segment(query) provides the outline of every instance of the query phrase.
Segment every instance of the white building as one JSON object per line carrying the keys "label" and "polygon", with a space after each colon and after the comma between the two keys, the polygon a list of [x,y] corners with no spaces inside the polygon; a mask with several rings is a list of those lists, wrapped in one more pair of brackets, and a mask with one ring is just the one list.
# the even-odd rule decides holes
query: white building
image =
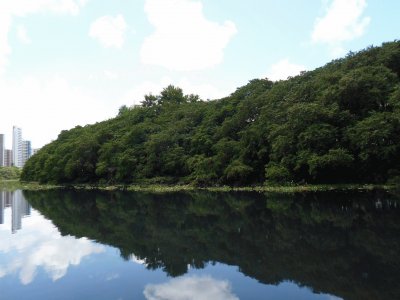
{"label": "white building", "polygon": [[4,134],[0,134],[0,167],[5,166],[5,157],[4,159],[5,151],[5,138]]}
{"label": "white building", "polygon": [[17,167],[22,168],[26,162],[32,155],[32,150],[31,141],[27,141],[22,139],[22,129],[16,126],[13,126],[12,152],[12,165]]}
{"label": "white building", "polygon": [[13,126],[13,136],[12,147],[13,161],[13,165],[17,167],[23,167],[22,150],[22,129],[16,126]]}
{"label": "white building", "polygon": [[12,150],[6,149],[4,153],[4,166],[9,167],[11,167],[13,165],[12,160],[13,159]]}

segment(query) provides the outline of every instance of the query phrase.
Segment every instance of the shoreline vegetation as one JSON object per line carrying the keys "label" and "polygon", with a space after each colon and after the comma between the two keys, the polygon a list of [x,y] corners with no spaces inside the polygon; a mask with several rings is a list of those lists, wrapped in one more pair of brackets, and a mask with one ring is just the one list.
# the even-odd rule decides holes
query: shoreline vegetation
{"label": "shoreline vegetation", "polygon": [[393,191],[398,189],[398,186],[385,184],[322,184],[298,185],[294,184],[290,185],[277,185],[247,186],[238,187],[230,186],[206,186],[202,187],[191,185],[134,185],[132,184],[128,185],[118,184],[114,185],[94,184],[42,184],[35,182],[24,182],[16,180],[4,180],[0,182],[0,190],[14,190],[18,189],[31,191],[38,190],[64,189],[87,190],[116,191],[146,192],[160,193],[202,191],[219,192],[248,192],[271,193],[297,193],[314,192],[337,191],[371,191],[376,190]]}
{"label": "shoreline vegetation", "polygon": [[22,171],[21,169],[16,167],[12,167],[0,166],[0,181],[5,180],[19,180]]}

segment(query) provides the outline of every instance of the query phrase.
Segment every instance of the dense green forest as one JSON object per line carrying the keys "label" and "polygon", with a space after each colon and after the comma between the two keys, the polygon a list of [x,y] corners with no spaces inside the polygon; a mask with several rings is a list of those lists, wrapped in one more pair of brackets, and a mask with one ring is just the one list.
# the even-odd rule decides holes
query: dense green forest
{"label": "dense green forest", "polygon": [[123,258],[130,259],[132,255],[145,262],[148,269],[161,269],[171,276],[179,276],[187,272],[189,268],[204,268],[207,264],[217,262],[238,267],[241,272],[265,284],[278,284],[285,281],[293,281],[302,286],[308,286],[316,292],[327,293],[346,299],[400,299],[400,270],[399,201],[398,197],[377,191],[370,194],[358,193],[314,193],[288,195],[251,193],[214,193],[208,192],[159,194],[120,192],[95,192],[68,190],[39,191],[24,192],[25,197],[33,207],[55,224],[62,234],[88,238],[118,248]]}
{"label": "dense green forest", "polygon": [[21,176],[22,180],[29,181],[68,183],[187,183],[199,185],[247,185],[269,183],[344,183],[397,181],[400,176],[400,40],[384,44],[380,47],[370,47],[357,53],[350,53],[344,58],[335,60],[322,67],[282,81],[272,82],[267,79],[254,79],[225,98],[212,101],[202,101],[197,95],[184,95],[180,88],[169,86],[158,95],[147,95],[140,106],[122,107],[115,118],[92,125],[61,132],[57,140],[45,146],[27,162]]}

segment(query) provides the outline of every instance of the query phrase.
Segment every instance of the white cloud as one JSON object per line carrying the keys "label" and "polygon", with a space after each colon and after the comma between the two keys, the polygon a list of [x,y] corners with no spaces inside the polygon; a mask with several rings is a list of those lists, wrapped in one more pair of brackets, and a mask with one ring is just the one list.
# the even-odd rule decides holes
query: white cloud
{"label": "white cloud", "polygon": [[28,284],[33,281],[38,267],[42,267],[49,275],[53,281],[55,281],[65,276],[70,265],[78,266],[83,258],[92,254],[104,252],[103,246],[96,245],[85,238],[77,239],[71,236],[63,237],[62,238],[58,232],[47,238],[47,240],[42,240],[39,244],[36,240],[34,247],[30,249],[30,253],[23,253],[20,257],[16,258],[14,266],[15,269],[20,269],[20,279],[22,284]]}
{"label": "white cloud", "polygon": [[225,97],[229,95],[231,91],[226,91],[219,89],[213,85],[209,83],[201,83],[195,84],[188,79],[187,78],[183,78],[181,79],[175,83],[175,85],[183,89],[183,91],[187,94],[192,94],[199,95],[201,99],[206,100],[211,99],[209,100],[213,100]]}
{"label": "white cloud", "polygon": [[173,279],[166,283],[162,284],[147,285],[143,292],[147,300],[183,300],[187,299],[196,300],[207,300],[211,299],[216,300],[240,300],[237,296],[232,293],[230,285],[228,281],[217,280],[210,277],[182,277]]}
{"label": "white cloud", "polygon": [[105,78],[106,78],[110,80],[115,80],[119,78],[119,77],[118,73],[110,70],[104,70],[104,73],[103,71]]}
{"label": "white cloud", "polygon": [[128,27],[126,22],[123,16],[120,14],[115,17],[111,16],[103,16],[94,21],[90,26],[89,35],[92,39],[97,39],[104,47],[109,48],[113,47],[117,48],[121,48],[125,41],[125,34]]}
{"label": "white cloud", "polygon": [[162,66],[170,70],[183,71],[200,70],[209,68],[219,64],[223,61],[224,50],[231,39],[237,32],[235,24],[230,21],[225,21],[222,25],[206,19],[203,13],[202,2],[193,0],[145,0],[145,11],[150,23],[154,26],[155,30],[150,36],[146,38],[141,49],[141,63]]}
{"label": "white cloud", "polygon": [[123,96],[123,102],[129,105],[135,105],[140,104],[140,102],[144,100],[144,96],[150,94],[159,95],[161,91],[169,85],[173,85],[178,87],[182,89],[185,94],[195,94],[200,96],[200,98],[204,100],[211,99],[211,100],[221,98],[229,95],[229,91],[220,90],[211,84],[207,83],[199,83],[195,84],[186,78],[182,78],[178,80],[174,80],[168,77],[164,77],[157,81],[145,81],[135,86],[130,90]]}
{"label": "white cloud", "polygon": [[1,256],[6,258],[0,265],[0,278],[9,275],[17,273],[22,284],[27,285],[34,281],[38,269],[42,268],[53,281],[55,281],[65,276],[70,266],[75,265],[79,265],[83,258],[87,257],[93,254],[101,253],[105,251],[105,247],[92,242],[85,238],[78,239],[71,236],[62,236],[56,227],[50,221],[46,219],[37,212],[33,210],[30,217],[23,219],[22,228],[18,233],[11,236],[11,208],[6,208],[4,224],[0,226],[0,252]]}
{"label": "white cloud", "polygon": [[147,264],[145,260],[143,259],[139,259],[133,254],[131,254],[130,259],[130,260],[136,264],[144,265],[147,266]]}
{"label": "white cloud", "polygon": [[4,73],[8,61],[7,57],[11,52],[11,48],[8,40],[8,36],[12,23],[14,17],[24,17],[30,14],[47,12],[65,14],[77,15],[82,7],[89,1],[87,0],[14,0],[10,1],[0,1],[0,78]]}
{"label": "white cloud", "polygon": [[61,13],[65,13],[75,15],[79,14],[80,9],[89,1],[75,0],[14,0],[12,1],[2,1],[0,5],[2,11],[15,16],[22,17],[28,14],[43,12]]}
{"label": "white cloud", "polygon": [[267,73],[267,78],[273,81],[284,80],[288,78],[290,76],[294,76],[299,75],[301,71],[306,71],[306,66],[290,63],[288,59],[283,59],[271,66]]}
{"label": "white cloud", "polygon": [[26,27],[23,25],[19,25],[17,28],[17,36],[19,40],[22,44],[29,44],[31,43],[31,39],[29,37],[27,33]]}
{"label": "white cloud", "polygon": [[352,40],[363,35],[370,21],[370,17],[364,17],[363,15],[367,5],[366,0],[333,0],[327,9],[325,16],[316,20],[312,34],[312,41],[315,43],[325,43],[331,45],[333,48],[333,54],[338,53],[337,49],[340,48],[341,43]]}
{"label": "white cloud", "polygon": [[0,8],[0,79],[3,74],[7,65],[8,61],[7,57],[11,52],[11,48],[8,42],[8,34],[11,26],[12,20],[11,16],[1,11],[1,5]]}

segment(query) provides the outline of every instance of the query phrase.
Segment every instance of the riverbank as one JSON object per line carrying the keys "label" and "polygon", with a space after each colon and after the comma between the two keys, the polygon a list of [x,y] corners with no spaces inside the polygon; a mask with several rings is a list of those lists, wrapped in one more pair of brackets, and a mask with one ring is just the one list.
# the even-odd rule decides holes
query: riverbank
{"label": "riverbank", "polygon": [[399,187],[392,185],[362,184],[339,184],[329,185],[325,184],[317,185],[272,185],[256,186],[240,187],[222,186],[200,187],[189,185],[99,185],[87,184],[61,185],[41,184],[34,182],[22,182],[15,180],[7,180],[5,181],[0,181],[0,190],[13,190],[17,189],[28,190],[45,190],[66,188],[80,190],[93,190],[116,191],[120,190],[127,191],[163,193],[185,191],[194,191],[203,190],[217,192],[229,192],[233,191],[242,192],[262,192],[285,193],[313,192],[334,191],[369,191],[378,189],[381,190],[394,190]]}
{"label": "riverbank", "polygon": [[362,191],[368,191],[377,189],[384,190],[393,190],[397,187],[388,185],[375,185],[369,184],[363,185],[343,184],[341,185],[279,185],[270,186],[266,185],[262,186],[235,187],[227,186],[203,187],[199,187],[187,185],[181,186],[165,186],[161,185],[139,186],[127,186],[125,190],[132,191],[161,192],[187,191],[204,190],[218,192],[257,192],[286,193],[312,192],[325,191],[353,191],[357,190]]}
{"label": "riverbank", "polygon": [[21,189],[22,190],[47,190],[59,188],[61,188],[64,186],[58,185],[52,185],[48,184],[44,185],[34,182],[21,182],[18,180],[0,180],[0,190],[7,190],[5,191]]}

